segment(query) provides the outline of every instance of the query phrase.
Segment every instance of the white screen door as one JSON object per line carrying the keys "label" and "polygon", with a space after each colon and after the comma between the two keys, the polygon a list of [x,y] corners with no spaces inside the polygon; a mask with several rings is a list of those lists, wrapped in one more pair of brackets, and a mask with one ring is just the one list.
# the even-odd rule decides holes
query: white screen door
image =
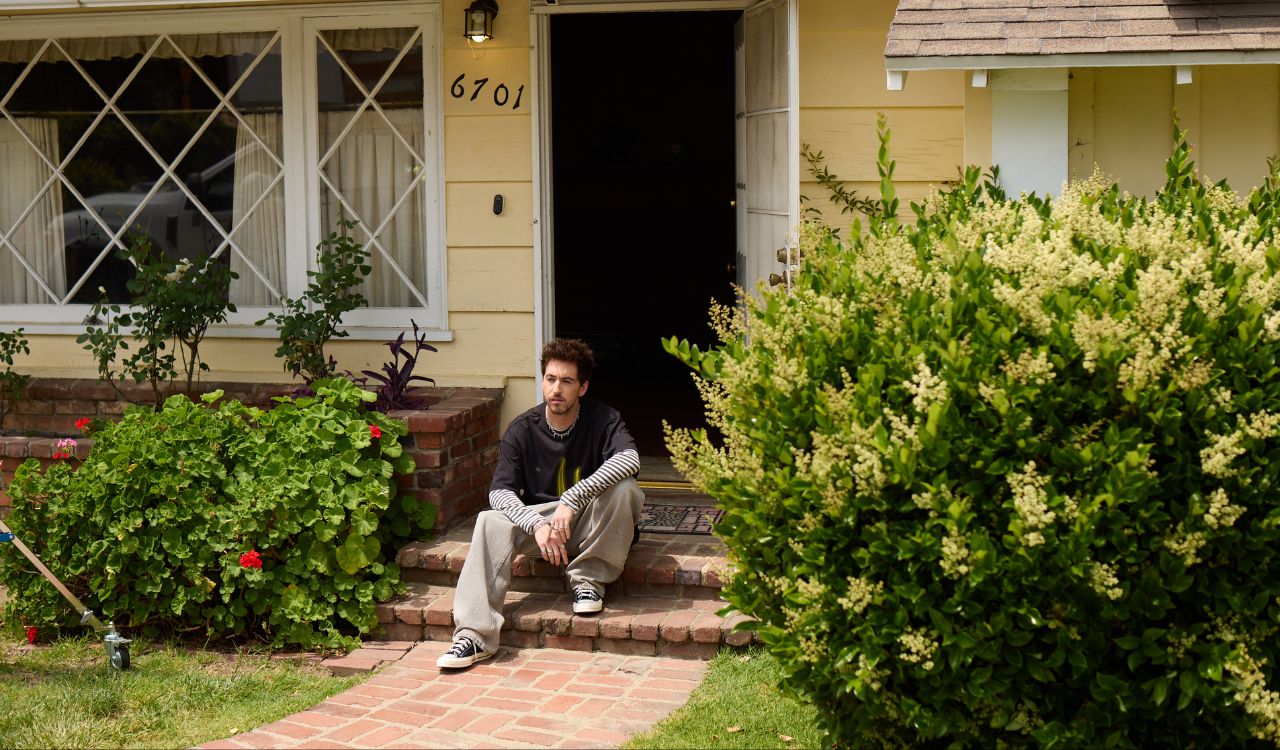
{"label": "white screen door", "polygon": [[745,11],[735,28],[737,69],[735,98],[737,151],[737,283],[746,289],[754,289],[757,282],[785,269],[778,259],[778,250],[794,245],[794,232],[799,220],[799,152],[796,42],[797,0],[763,0]]}

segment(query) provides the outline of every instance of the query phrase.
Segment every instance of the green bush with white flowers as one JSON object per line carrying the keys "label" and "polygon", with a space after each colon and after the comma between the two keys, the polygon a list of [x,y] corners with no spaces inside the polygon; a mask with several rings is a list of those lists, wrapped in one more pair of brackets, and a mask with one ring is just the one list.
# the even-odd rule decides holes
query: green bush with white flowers
{"label": "green bush with white flowers", "polygon": [[786,687],[818,704],[832,743],[846,747],[1266,747],[1280,742],[1280,225],[1280,182],[1276,172],[1245,198],[1197,176],[1184,135],[1178,135],[1164,188],[1152,200],[1128,195],[1099,175],[1069,184],[1059,198],[1010,197],[977,170],[913,207],[915,222],[899,222],[883,125],[881,211],[844,243],[817,227],[807,226],[793,286],[747,297],[744,308],[712,311],[722,342],[707,351],[671,339],[667,348],[694,368],[715,431],[670,429],[667,440],[679,467],[727,510],[717,532],[727,541],[735,571],[725,595],[736,609],[757,619],[761,637],[787,670]]}

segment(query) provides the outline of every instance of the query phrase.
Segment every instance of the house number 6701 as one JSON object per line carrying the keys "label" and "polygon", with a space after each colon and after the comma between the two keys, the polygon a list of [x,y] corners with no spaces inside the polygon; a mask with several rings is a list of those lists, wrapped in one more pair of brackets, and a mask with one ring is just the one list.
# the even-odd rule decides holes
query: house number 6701
{"label": "house number 6701", "polygon": [[[499,107],[506,107],[512,100],[512,92],[506,84],[499,83],[490,90],[493,103]],[[454,79],[450,88],[451,95],[458,100],[467,96],[467,88],[465,82],[467,74],[463,73]],[[476,101],[491,79],[487,77],[475,79],[472,83],[472,90],[468,101]],[[519,109],[525,85],[520,85],[514,94],[513,110]]]}

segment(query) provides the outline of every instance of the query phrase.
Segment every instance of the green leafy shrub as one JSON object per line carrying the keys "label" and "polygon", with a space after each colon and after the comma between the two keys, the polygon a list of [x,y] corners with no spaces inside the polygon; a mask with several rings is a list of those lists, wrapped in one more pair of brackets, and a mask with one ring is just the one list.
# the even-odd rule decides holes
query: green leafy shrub
{"label": "green leafy shrub", "polygon": [[4,434],[3,430],[5,417],[14,411],[17,402],[24,397],[30,377],[13,369],[14,360],[19,354],[30,354],[29,342],[24,335],[24,329],[18,328],[10,332],[0,331],[0,364],[6,365],[0,372],[0,435]]}
{"label": "green leafy shrub", "polygon": [[302,296],[285,300],[283,313],[271,313],[255,323],[260,326],[272,320],[278,324],[281,343],[275,355],[283,360],[284,368],[296,377],[301,376],[306,383],[333,375],[337,367],[336,359],[325,354],[324,347],[330,339],[346,337],[348,333],[339,327],[344,314],[366,305],[367,300],[358,289],[373,268],[368,264],[369,252],[348,234],[358,224],[350,219],[338,222],[343,233],[332,233],[317,246],[317,270],[307,272],[311,280]]}
{"label": "green leafy shrub", "polygon": [[[816,231],[790,293],[767,290],[740,310],[713,311],[723,342],[707,352],[670,340],[666,347],[694,368],[718,439],[700,431],[670,430],[667,438],[678,467],[727,509],[719,528],[737,569],[725,592],[733,607],[757,619],[761,637],[786,668],[786,685],[816,703],[833,743],[848,747],[1246,747],[1280,742],[1280,420],[1280,184],[1275,173],[1245,200],[1198,177],[1180,135],[1163,189],[1153,200],[1128,196],[1099,176],[1069,185],[1061,197],[1011,199],[971,168],[955,186],[916,205],[914,226],[900,226],[891,209],[843,245]],[[889,188],[893,165],[882,147],[880,172]]]}
{"label": "green leafy shrub", "polygon": [[[95,358],[100,378],[115,388],[117,379],[130,378],[137,383],[147,382],[152,389],[154,409],[158,410],[171,389],[167,386],[180,376],[185,379],[186,389],[190,391],[198,372],[210,370],[200,358],[199,347],[210,325],[226,321],[228,313],[237,311],[228,296],[229,282],[239,276],[227,267],[225,259],[210,258],[194,263],[185,259],[172,261],[156,250],[147,236],[140,236],[117,255],[136,266],[136,275],[126,283],[131,296],[131,308],[125,311],[108,300],[106,290],[99,288],[102,298],[94,304],[84,332],[75,340]],[[131,339],[135,348],[127,355]],[[132,328],[126,337],[121,328]]]}
{"label": "green leafy shrub", "polygon": [[[414,465],[397,440],[408,430],[403,423],[361,409],[374,396],[339,378],[315,382],[315,398],[282,399],[268,412],[209,394],[200,405],[178,395],[167,400],[160,412],[131,408],[118,424],[101,424],[88,459],[75,471],[64,461],[41,473],[34,459],[20,466],[9,490],[14,502],[8,523],[88,605],[127,629],[150,635],[178,632],[213,638],[247,636],[306,647],[343,645],[349,636],[376,628],[375,602],[389,598],[400,587],[398,568],[389,562],[401,542],[432,524],[435,509],[410,495],[396,496],[392,473],[411,471]],[[17,554],[0,554],[0,581],[10,589],[9,619],[43,627],[76,625],[79,615]]]}

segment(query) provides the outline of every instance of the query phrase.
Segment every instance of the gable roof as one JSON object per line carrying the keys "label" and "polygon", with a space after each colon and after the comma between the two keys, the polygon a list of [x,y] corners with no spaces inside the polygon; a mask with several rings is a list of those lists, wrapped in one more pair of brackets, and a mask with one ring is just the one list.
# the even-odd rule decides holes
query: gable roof
{"label": "gable roof", "polygon": [[1000,58],[1055,57],[1065,64],[1119,64],[1125,58],[1158,56],[1168,62],[1257,62],[1258,53],[1272,61],[1280,50],[1280,3],[1267,0],[1220,2],[1201,0],[900,0],[889,32],[885,55],[889,69],[903,69],[933,67],[1010,67],[998,63]]}

